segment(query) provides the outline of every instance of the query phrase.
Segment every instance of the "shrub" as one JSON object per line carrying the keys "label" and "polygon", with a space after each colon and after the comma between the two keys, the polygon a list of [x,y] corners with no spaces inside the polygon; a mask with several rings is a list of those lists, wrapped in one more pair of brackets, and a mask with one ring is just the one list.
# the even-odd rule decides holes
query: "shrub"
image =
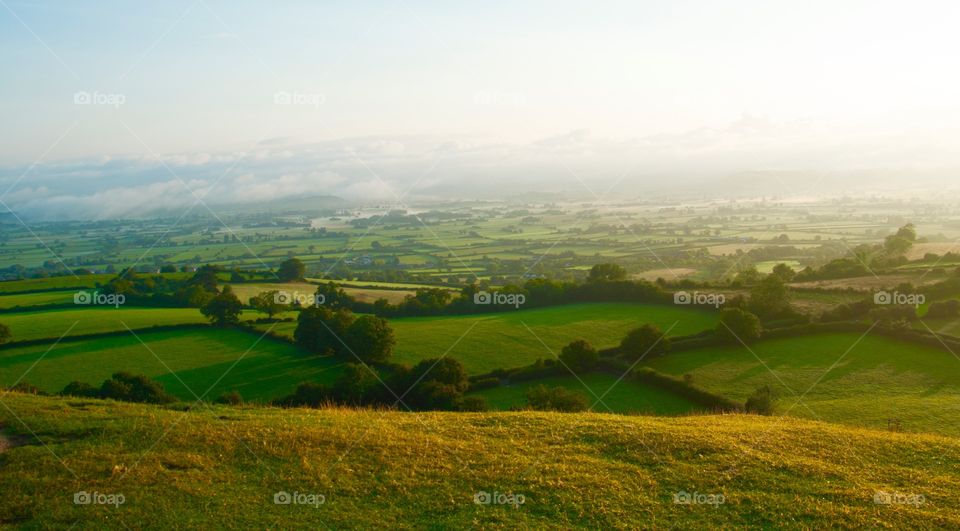
{"label": "shrub", "polygon": [[620,355],[624,358],[630,360],[638,360],[645,356],[651,356],[662,355],[669,351],[670,345],[670,340],[666,338],[660,328],[655,325],[649,324],[644,325],[629,332],[625,338],[621,341],[620,348]]}
{"label": "shrub", "polygon": [[166,393],[162,385],[143,375],[134,375],[124,372],[119,372],[112,375],[111,379],[104,381],[100,389],[100,397],[124,401],[144,403],[168,403],[176,401],[175,397]]}
{"label": "shrub", "polygon": [[331,401],[331,390],[325,385],[308,382],[305,382],[298,385],[294,393],[280,399],[275,402],[278,405],[285,407],[295,407],[299,406],[318,407],[323,404]]}
{"label": "shrub", "polygon": [[932,303],[929,308],[925,316],[927,318],[952,318],[960,316],[960,301],[953,299],[945,301]]}
{"label": "shrub", "polygon": [[84,397],[95,397],[99,396],[99,390],[87,383],[76,381],[71,381],[59,394],[63,396]]}
{"label": "shrub", "polygon": [[487,402],[483,397],[471,395],[472,396],[463,396],[456,404],[456,408],[458,411],[471,412],[480,412],[489,410]]}
{"label": "shrub", "polygon": [[595,348],[588,342],[583,339],[579,339],[573,341],[562,349],[559,359],[572,371],[577,373],[586,371],[594,368],[599,360],[599,355]]}
{"label": "shrub", "polygon": [[771,415],[773,412],[773,406],[774,396],[772,390],[766,385],[755,390],[748,398],[745,403],[744,408],[746,412],[761,415]]}
{"label": "shrub", "polygon": [[26,382],[20,382],[15,385],[8,388],[8,391],[12,391],[17,392],[38,395],[45,395],[47,394],[35,386]]}
{"label": "shrub", "polygon": [[242,397],[239,392],[235,391],[226,392],[222,393],[214,402],[218,404],[237,405],[242,405],[243,401]]}
{"label": "shrub", "polygon": [[560,386],[549,388],[543,385],[537,385],[529,390],[526,394],[528,405],[531,409],[543,411],[577,412],[586,410],[589,406],[587,398],[580,393],[572,391]]}

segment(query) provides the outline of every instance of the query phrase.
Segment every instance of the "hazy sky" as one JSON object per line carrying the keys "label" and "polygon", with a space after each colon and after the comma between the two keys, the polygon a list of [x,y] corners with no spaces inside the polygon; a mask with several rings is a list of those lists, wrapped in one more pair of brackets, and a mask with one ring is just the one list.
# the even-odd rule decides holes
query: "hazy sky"
{"label": "hazy sky", "polygon": [[[920,168],[958,166],[960,99],[960,2],[808,1],[617,1],[439,2],[407,0],[366,2],[171,0],[161,2],[0,0],[0,115],[3,119],[0,178],[24,199],[49,198],[62,191],[43,179],[71,165],[94,188],[114,186],[102,166],[109,159],[143,164],[159,155],[201,166],[211,160],[229,161],[250,157],[292,159],[332,142],[356,162],[358,149],[389,156],[416,153],[423,166],[407,176],[427,171],[437,150],[495,154],[487,159],[453,156],[463,166],[495,173],[506,149],[516,171],[555,157],[556,142],[575,145],[574,171],[588,180],[639,168],[660,174],[679,161],[678,173],[719,165],[721,171],[768,169]],[[349,180],[331,160],[312,156],[283,175],[330,174]],[[250,169],[247,180],[262,177]]]}

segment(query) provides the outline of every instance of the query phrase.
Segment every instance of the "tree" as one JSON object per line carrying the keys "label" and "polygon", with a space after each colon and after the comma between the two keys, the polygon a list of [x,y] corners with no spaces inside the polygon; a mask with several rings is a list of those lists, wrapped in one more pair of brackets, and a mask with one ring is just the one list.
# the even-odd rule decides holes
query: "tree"
{"label": "tree", "polygon": [[915,227],[911,222],[899,229],[896,234],[886,237],[884,243],[884,248],[889,255],[901,255],[911,248],[917,237]]}
{"label": "tree", "polygon": [[133,402],[148,403],[167,403],[176,401],[176,398],[166,392],[162,385],[143,375],[135,375],[124,372],[118,372],[113,374],[110,379],[103,382],[99,393],[101,397]]}
{"label": "tree", "polygon": [[760,337],[762,329],[760,322],[756,315],[738,308],[728,308],[721,311],[720,318],[720,322],[716,328],[717,334],[721,337],[734,342],[742,341],[748,343]]}
{"label": "tree", "polygon": [[616,281],[625,280],[627,277],[627,273],[625,269],[618,264],[610,263],[595,264],[591,269],[587,280],[591,282],[602,281]]}
{"label": "tree", "polygon": [[542,411],[576,412],[588,409],[589,405],[587,398],[583,394],[572,391],[560,386],[549,388],[541,384],[529,389],[526,396],[528,405],[531,409]]}
{"label": "tree", "polygon": [[351,311],[341,308],[334,311],[324,306],[304,308],[299,314],[297,327],[294,332],[294,339],[297,344],[309,351],[326,355],[338,354],[344,350],[343,344],[347,331],[355,319]]}
{"label": "tree", "polygon": [[670,345],[670,340],[663,333],[660,328],[652,324],[645,324],[640,327],[633,330],[628,333],[621,342],[620,347],[620,355],[625,358],[631,360],[637,360],[645,356],[651,356],[662,355],[669,351]]}
{"label": "tree", "polygon": [[760,280],[760,274],[754,265],[740,270],[734,278],[734,283],[742,285],[752,285]]}
{"label": "tree", "polygon": [[316,290],[316,300],[331,308],[345,307],[349,307],[356,301],[334,282],[327,282],[329,283],[319,285]]}
{"label": "tree", "polygon": [[218,273],[222,271],[221,267],[207,264],[198,268],[193,277],[187,283],[192,286],[195,285],[199,286],[205,291],[213,293],[217,292],[218,282]]}
{"label": "tree", "polygon": [[768,275],[751,290],[748,305],[749,310],[760,317],[772,318],[786,314],[791,312],[789,300],[790,296],[789,289],[782,278],[777,275]]}
{"label": "tree", "polygon": [[365,362],[384,362],[392,355],[393,348],[396,342],[393,331],[385,319],[369,315],[365,315],[355,320],[350,326],[346,334],[346,342],[350,347],[355,355]]}
{"label": "tree", "polygon": [[236,296],[229,285],[225,285],[221,293],[212,298],[200,311],[205,316],[216,326],[225,326],[239,323],[239,319],[242,311],[242,303]]}
{"label": "tree", "polygon": [[250,306],[254,308],[257,312],[266,313],[271,320],[274,315],[278,314],[288,309],[288,305],[280,302],[279,291],[275,290],[261,292],[261,293],[249,299]]}
{"label": "tree", "polygon": [[426,409],[442,409],[446,410],[457,409],[457,404],[462,401],[463,395],[469,388],[469,379],[466,371],[460,362],[452,358],[446,358],[424,360],[417,364],[410,373],[409,379],[413,381],[410,396],[413,403],[418,407]]}
{"label": "tree", "polygon": [[355,363],[349,363],[344,366],[344,371],[334,384],[333,393],[336,398],[343,403],[353,405],[363,405],[372,401],[372,392],[380,383],[380,379],[373,368]]}
{"label": "tree", "polygon": [[280,264],[277,275],[281,281],[288,282],[302,280],[305,273],[305,266],[302,261],[296,258],[289,258]]}
{"label": "tree", "polygon": [[10,329],[7,325],[0,323],[0,344],[9,342],[12,337],[12,333]]}
{"label": "tree", "polygon": [[785,263],[778,263],[772,270],[772,274],[778,277],[785,282],[791,282],[796,275],[796,271]]}
{"label": "tree", "polygon": [[595,348],[588,342],[583,339],[578,339],[573,341],[563,348],[559,357],[562,362],[571,370],[577,373],[586,371],[596,366],[599,360],[599,355]]}

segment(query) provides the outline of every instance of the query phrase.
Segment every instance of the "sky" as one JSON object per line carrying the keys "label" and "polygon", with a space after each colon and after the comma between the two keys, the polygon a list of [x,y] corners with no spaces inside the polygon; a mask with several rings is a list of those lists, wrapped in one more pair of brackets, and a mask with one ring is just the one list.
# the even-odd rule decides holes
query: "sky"
{"label": "sky", "polygon": [[[477,179],[514,185],[571,187],[594,198],[621,185],[634,187],[759,171],[837,172],[875,170],[928,174],[960,168],[960,53],[960,4],[955,2],[813,1],[526,1],[469,3],[405,0],[364,2],[172,0],[161,2],[0,0],[0,199],[14,209],[40,214],[54,208],[66,215],[125,215],[150,203],[148,195],[164,189],[172,204],[207,193],[210,200],[243,201],[323,191],[362,198],[475,193]],[[134,202],[103,210],[96,202],[118,193]]]}

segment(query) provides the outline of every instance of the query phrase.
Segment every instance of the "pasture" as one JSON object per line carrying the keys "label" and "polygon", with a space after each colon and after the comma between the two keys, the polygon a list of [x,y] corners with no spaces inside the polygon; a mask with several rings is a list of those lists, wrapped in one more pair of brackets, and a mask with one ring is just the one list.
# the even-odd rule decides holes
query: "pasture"
{"label": "pasture", "polygon": [[575,375],[569,374],[513,383],[508,386],[503,386],[477,391],[471,394],[485,398],[491,410],[523,409],[527,406],[526,394],[529,389],[541,384],[550,387],[560,386],[583,395],[591,406],[591,410],[598,413],[643,414],[652,415],[677,415],[691,413],[699,409],[697,405],[683,397],[656,387],[639,383],[628,377],[621,379],[616,375],[597,371]]}
{"label": "pasture", "polygon": [[25,381],[47,392],[56,393],[73,380],[98,386],[113,373],[121,371],[145,375],[163,384],[167,391],[185,401],[197,400],[194,394],[212,400],[225,391],[238,391],[245,400],[267,401],[291,393],[299,382],[331,383],[339,373],[340,361],[309,355],[289,344],[267,338],[258,341],[258,335],[240,331],[209,328],[154,332],[144,331],[131,334],[10,348],[0,349],[0,386],[9,386],[18,381]]}
{"label": "pasture", "polygon": [[888,421],[899,420],[905,430],[960,435],[960,359],[947,351],[885,337],[847,333],[826,333],[802,337],[765,340],[750,345],[749,349],[740,344],[676,352],[644,362],[653,369],[676,376],[692,374],[694,384],[707,390],[743,402],[757,387],[768,386],[776,393],[776,413],[834,422],[848,423],[886,429]]}

